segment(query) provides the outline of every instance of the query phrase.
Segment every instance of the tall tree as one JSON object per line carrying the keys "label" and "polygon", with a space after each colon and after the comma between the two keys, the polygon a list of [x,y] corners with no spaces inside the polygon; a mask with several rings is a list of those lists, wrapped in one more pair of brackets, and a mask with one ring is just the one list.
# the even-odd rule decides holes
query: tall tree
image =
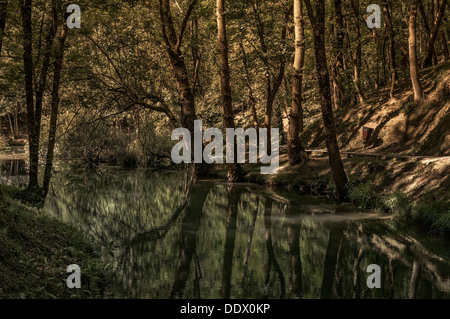
{"label": "tall tree", "polygon": [[[188,24],[191,15],[198,1],[196,0],[191,0],[182,20],[180,28],[177,33],[173,20],[169,0],[159,0],[160,18],[162,35],[166,48],[167,56],[173,72],[173,75],[177,85],[178,97],[181,114],[181,126],[188,129],[191,133],[192,143],[193,146],[194,130],[194,121],[197,117],[195,107],[195,98],[193,88],[190,83],[190,78],[186,65],[183,52],[181,48],[184,33]],[[199,168],[202,166],[193,164],[195,173],[199,173]]]}
{"label": "tall tree", "polygon": [[[48,192],[53,165],[54,149],[56,138],[57,122],[60,99],[59,91],[60,89],[61,75],[66,41],[68,30],[67,23],[63,22],[63,26],[58,37],[58,45],[54,65],[53,83],[51,101],[51,112],[47,153],[46,163],[45,167],[43,189],[44,187],[44,196],[46,196]],[[55,12],[55,18],[57,21],[58,17]]]}
{"label": "tall tree", "polygon": [[34,104],[33,81],[33,72],[32,43],[32,0],[23,0],[21,3],[22,29],[23,29],[23,57],[25,77],[26,104],[27,108],[27,123],[30,151],[29,186],[35,187],[38,186],[37,173],[38,165],[31,153],[32,143],[32,139],[34,135]]}
{"label": "tall tree", "polygon": [[422,67],[425,68],[432,66],[432,62],[434,47],[442,20],[445,14],[445,9],[447,4],[447,0],[441,0],[433,25],[431,32],[431,33],[428,38],[428,40],[425,59],[424,59]]}
{"label": "tall tree", "polygon": [[304,29],[303,8],[301,0],[294,0],[294,19],[295,41],[295,54],[293,67],[292,84],[292,96],[291,109],[289,113],[288,144],[288,153],[290,165],[296,165],[302,163],[306,157],[306,153],[301,143],[299,135],[303,128],[302,88],[303,76],[303,70],[305,58],[305,52],[306,46],[304,34]]}
{"label": "tall tree", "polygon": [[333,96],[334,104],[335,108],[342,107],[343,101],[343,93],[342,84],[340,80],[340,72],[343,67],[344,62],[343,59],[343,54],[344,38],[345,34],[344,29],[344,21],[342,7],[342,0],[334,0],[334,33],[333,52],[334,50],[332,65],[331,69],[332,73],[333,91]]}
{"label": "tall tree", "polygon": [[[230,81],[230,74],[228,56],[228,45],[226,31],[225,8],[224,0],[217,0],[217,14],[218,36],[218,43],[220,54],[220,69],[221,91],[221,103],[223,107],[224,123],[225,128],[235,128]],[[237,164],[237,146],[234,142],[234,162],[228,164],[228,180],[231,182],[236,182],[242,180],[244,174],[238,162]]]}
{"label": "tall tree", "polygon": [[389,41],[388,52],[389,61],[390,77],[391,81],[390,96],[393,100],[395,90],[397,73],[396,68],[395,38],[392,17],[392,6],[390,0],[383,0],[382,4],[384,13],[386,26],[386,30],[388,37]]}
{"label": "tall tree", "polygon": [[253,89],[251,83],[248,61],[247,55],[242,41],[240,41],[239,44],[241,50],[244,69],[245,71],[245,81],[248,91],[249,102],[250,104],[253,118],[255,127],[256,130],[259,131],[259,121],[257,112],[256,108],[256,104],[257,104]]}
{"label": "tall tree", "polygon": [[[269,53],[266,36],[266,29],[261,16],[261,2],[257,0],[253,2],[253,10],[255,14],[258,40],[262,53],[261,55],[268,74],[265,75],[266,95],[264,125],[268,130],[268,135],[270,135],[270,131],[272,120],[273,104],[280,87],[283,81],[286,61],[285,55],[281,52],[278,60],[278,64],[273,64],[267,57]],[[289,19],[290,7],[285,10],[284,19],[280,39],[282,44],[286,40],[287,32],[287,26]]]}
{"label": "tall tree", "polygon": [[355,18],[354,22],[356,30],[356,46],[353,55],[353,65],[354,71],[353,80],[355,88],[356,93],[360,104],[364,104],[365,100],[364,95],[361,88],[361,82],[360,77],[362,65],[362,51],[361,34],[360,25],[361,21],[360,10],[360,4],[359,0],[351,0],[351,4],[353,9],[354,17]]}
{"label": "tall tree", "polygon": [[414,100],[421,100],[423,97],[423,92],[422,87],[420,81],[417,58],[416,45],[416,23],[417,17],[418,1],[414,0],[410,6],[409,29],[409,59],[411,80],[414,92]]}
{"label": "tall tree", "polygon": [[337,140],[333,114],[330,85],[330,78],[328,68],[325,45],[325,0],[315,0],[315,15],[310,0],[304,0],[313,30],[314,43],[314,47],[316,62],[317,77],[320,94],[320,101],[325,132],[326,143],[329,156],[330,165],[339,200],[344,201],[347,197],[347,177],[344,170],[341,158]]}

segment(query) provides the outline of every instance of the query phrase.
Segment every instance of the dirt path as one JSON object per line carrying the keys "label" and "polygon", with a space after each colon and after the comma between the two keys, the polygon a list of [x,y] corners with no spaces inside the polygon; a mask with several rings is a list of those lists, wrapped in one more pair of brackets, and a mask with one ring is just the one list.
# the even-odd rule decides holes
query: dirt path
{"label": "dirt path", "polygon": [[[450,159],[450,156],[424,156],[404,155],[392,153],[382,153],[368,152],[364,152],[342,151],[341,149],[340,153],[343,154],[347,155],[347,157],[361,156],[372,157],[378,157],[383,159],[390,158],[401,158],[413,160],[414,159],[418,160],[427,159],[444,159],[442,160]],[[317,153],[321,154],[325,154],[329,152],[325,149],[306,149],[306,152],[309,154]]]}

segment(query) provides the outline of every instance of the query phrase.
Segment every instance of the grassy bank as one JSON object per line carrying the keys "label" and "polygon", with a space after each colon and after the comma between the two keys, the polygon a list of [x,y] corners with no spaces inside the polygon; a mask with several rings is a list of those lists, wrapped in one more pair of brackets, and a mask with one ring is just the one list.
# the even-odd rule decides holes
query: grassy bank
{"label": "grassy bank", "polygon": [[[0,199],[0,298],[99,298],[104,297],[105,286],[108,280],[108,266],[101,261],[95,246],[77,229],[62,222],[39,213],[37,209],[7,197]],[[66,279],[71,274],[66,272],[66,267],[71,264],[78,264],[81,269],[81,289],[69,289],[66,284]],[[15,190],[9,188],[3,188],[5,193],[10,193]]]}

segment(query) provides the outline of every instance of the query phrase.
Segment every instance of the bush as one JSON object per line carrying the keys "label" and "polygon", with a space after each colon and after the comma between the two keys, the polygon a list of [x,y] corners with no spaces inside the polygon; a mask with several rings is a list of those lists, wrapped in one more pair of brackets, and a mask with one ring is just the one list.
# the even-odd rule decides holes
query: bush
{"label": "bush", "polygon": [[416,204],[412,210],[412,217],[415,221],[420,223],[430,230],[431,234],[442,236],[446,235],[450,235],[450,210],[449,203],[444,201],[432,201],[426,200]]}
{"label": "bush", "polygon": [[361,184],[357,184],[350,182],[349,185],[349,198],[352,203],[362,209],[379,208],[382,201],[382,197],[378,196],[374,185],[370,182],[366,182]]}
{"label": "bush", "polygon": [[383,205],[385,209],[391,212],[398,217],[407,218],[411,218],[412,203],[410,199],[404,194],[398,191],[391,195],[385,196],[383,200]]}

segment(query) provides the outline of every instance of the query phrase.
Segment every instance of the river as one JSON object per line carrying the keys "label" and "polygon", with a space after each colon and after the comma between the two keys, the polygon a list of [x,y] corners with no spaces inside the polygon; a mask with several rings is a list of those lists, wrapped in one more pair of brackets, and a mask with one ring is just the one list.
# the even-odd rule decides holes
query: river
{"label": "river", "polygon": [[[84,171],[68,169],[55,173],[44,208],[48,214],[81,228],[85,234],[100,244],[105,264],[110,264],[113,279],[108,285],[108,295],[116,298],[450,298],[450,245],[445,240],[428,236],[418,228],[399,223],[387,215],[358,209],[350,205],[338,205],[326,198],[301,196],[294,191],[276,190],[248,184],[229,185],[220,180],[200,180],[193,183],[184,171],[151,172],[143,169],[129,170],[106,167],[93,171]],[[19,163],[2,162],[1,182],[23,186],[24,173]],[[369,265],[378,265],[380,277],[376,279],[368,269]],[[378,281],[381,288],[369,288],[371,282]]]}

